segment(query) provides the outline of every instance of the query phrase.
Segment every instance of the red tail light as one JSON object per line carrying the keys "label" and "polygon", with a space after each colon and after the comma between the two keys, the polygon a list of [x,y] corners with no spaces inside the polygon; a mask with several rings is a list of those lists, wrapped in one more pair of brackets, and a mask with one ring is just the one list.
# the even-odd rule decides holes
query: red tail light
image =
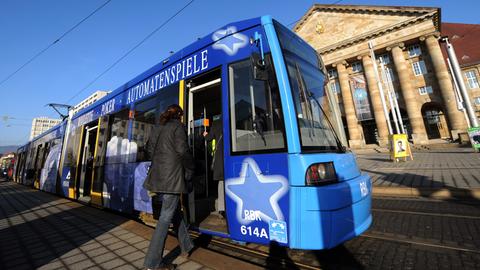
{"label": "red tail light", "polygon": [[337,182],[336,172],[334,167],[333,162],[328,162],[324,163],[319,163],[313,164],[307,169],[306,176],[306,186],[314,186],[323,185],[335,182]]}

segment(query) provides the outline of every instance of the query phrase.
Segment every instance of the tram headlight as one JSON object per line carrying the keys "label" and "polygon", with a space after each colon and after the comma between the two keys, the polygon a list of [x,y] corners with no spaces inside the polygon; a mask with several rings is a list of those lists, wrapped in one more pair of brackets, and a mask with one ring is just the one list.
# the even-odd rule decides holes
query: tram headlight
{"label": "tram headlight", "polygon": [[325,163],[319,163],[313,164],[307,169],[306,176],[306,186],[313,186],[322,185],[338,181],[337,180],[336,173],[333,162],[327,162]]}

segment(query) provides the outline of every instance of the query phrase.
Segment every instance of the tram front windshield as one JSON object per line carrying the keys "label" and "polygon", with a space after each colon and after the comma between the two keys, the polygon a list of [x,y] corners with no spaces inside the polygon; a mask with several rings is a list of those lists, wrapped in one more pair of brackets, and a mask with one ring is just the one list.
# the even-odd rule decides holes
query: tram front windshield
{"label": "tram front windshield", "polygon": [[324,73],[320,70],[321,62],[315,51],[301,39],[283,26],[275,21],[275,26],[285,60],[296,111],[297,119],[300,132],[300,138],[303,151],[341,151],[341,146],[329,119],[334,119],[329,100],[325,92],[324,85]]}

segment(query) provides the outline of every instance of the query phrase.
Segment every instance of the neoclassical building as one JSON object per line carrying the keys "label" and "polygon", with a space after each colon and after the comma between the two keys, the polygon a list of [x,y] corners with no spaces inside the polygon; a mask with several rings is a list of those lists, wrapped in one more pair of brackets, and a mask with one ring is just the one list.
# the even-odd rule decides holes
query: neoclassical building
{"label": "neoclassical building", "polygon": [[[396,101],[400,110],[404,126],[414,144],[428,144],[429,140],[441,138],[456,140],[461,132],[466,132],[467,122],[464,112],[459,109],[452,79],[438,39],[441,35],[440,9],[429,7],[364,6],[350,5],[324,5],[318,4],[311,7],[295,26],[294,31],[311,44],[323,58],[330,79],[328,87],[336,94],[350,147],[362,147],[368,144],[387,145],[389,132],[387,117],[392,120],[392,129],[396,131],[389,99],[385,96],[386,111],[382,105],[381,89],[390,90],[392,103]],[[375,66],[368,43],[372,45],[376,62]],[[374,72],[376,65],[378,73]]]}
{"label": "neoclassical building", "polygon": [[[454,46],[460,67],[461,67],[463,80],[470,98],[472,104],[476,113],[477,117],[480,117],[480,85],[479,81],[480,75],[480,24],[442,23],[442,36],[448,36],[451,44]],[[444,47],[442,47],[445,59],[447,54]]]}

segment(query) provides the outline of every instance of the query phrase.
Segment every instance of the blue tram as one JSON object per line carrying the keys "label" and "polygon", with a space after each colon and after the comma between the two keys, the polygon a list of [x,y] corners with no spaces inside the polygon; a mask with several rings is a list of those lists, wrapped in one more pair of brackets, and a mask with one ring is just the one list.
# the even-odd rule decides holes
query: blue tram
{"label": "blue tram", "polygon": [[[185,109],[184,121],[197,167],[191,191],[183,201],[185,212],[193,228],[203,233],[226,237],[240,241],[268,244],[273,241],[285,246],[298,249],[322,249],[331,248],[364,232],[371,225],[371,182],[369,176],[359,170],[354,155],[342,146],[329,119],[334,119],[331,101],[324,88],[324,66],[314,49],[292,32],[268,16],[226,25],[174,54],[75,115],[71,114],[62,124],[19,149],[19,162],[15,172],[17,181],[82,202],[131,214],[149,215],[153,212],[151,199],[142,186],[150,165],[145,154],[145,144],[160,113],[170,104],[177,103]],[[206,142],[201,134],[215,122],[222,126],[224,143],[223,156],[226,219],[211,217],[218,191],[211,170],[213,146]]]}

